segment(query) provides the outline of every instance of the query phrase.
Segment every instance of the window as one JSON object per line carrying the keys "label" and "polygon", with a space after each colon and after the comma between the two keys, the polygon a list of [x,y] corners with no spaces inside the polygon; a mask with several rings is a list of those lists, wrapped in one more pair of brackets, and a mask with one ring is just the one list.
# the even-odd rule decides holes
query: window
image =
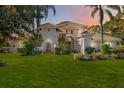
{"label": "window", "polygon": [[71,34],[73,34],[73,31],[71,31]]}

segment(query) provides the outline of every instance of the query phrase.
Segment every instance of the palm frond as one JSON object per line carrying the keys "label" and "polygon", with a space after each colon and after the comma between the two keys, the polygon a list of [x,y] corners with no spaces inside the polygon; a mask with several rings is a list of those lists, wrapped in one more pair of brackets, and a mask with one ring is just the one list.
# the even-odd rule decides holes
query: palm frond
{"label": "palm frond", "polygon": [[45,20],[48,16],[48,13],[51,8],[55,17],[56,11],[56,10],[54,6],[52,5],[44,5],[46,6],[42,6],[42,9],[44,14]]}
{"label": "palm frond", "polygon": [[112,13],[108,10],[106,8],[105,10],[106,14],[110,17],[111,20],[113,17]]}
{"label": "palm frond", "polygon": [[97,5],[85,5],[85,7],[88,7],[93,8],[99,6]]}
{"label": "palm frond", "polygon": [[92,13],[91,12],[91,17],[95,18],[94,17],[94,16],[98,11],[98,7],[94,7]]}
{"label": "palm frond", "polygon": [[112,9],[115,10],[117,10],[120,14],[121,12],[121,10],[119,5],[107,5],[107,7]]}
{"label": "palm frond", "polygon": [[55,17],[56,11],[55,6],[51,5],[49,5],[48,8],[52,9],[54,15]]}

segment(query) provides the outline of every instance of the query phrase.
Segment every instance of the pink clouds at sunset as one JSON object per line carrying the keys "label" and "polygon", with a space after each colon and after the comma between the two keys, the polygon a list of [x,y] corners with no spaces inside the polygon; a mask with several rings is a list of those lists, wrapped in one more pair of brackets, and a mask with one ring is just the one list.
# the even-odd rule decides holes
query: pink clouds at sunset
{"label": "pink clouds at sunset", "polygon": [[91,18],[85,18],[87,19],[83,19],[82,23],[86,23],[85,24],[90,26],[93,25],[98,25],[98,21]]}
{"label": "pink clouds at sunset", "polygon": [[[96,14],[95,18],[91,18],[91,14],[92,10],[90,7],[86,7],[85,5],[58,5],[54,6],[56,7],[56,14],[54,17],[51,11],[50,10],[49,15],[47,19],[42,21],[42,23],[46,23],[48,22],[56,24],[61,22],[64,21],[72,21],[77,22],[82,24],[91,26],[92,25],[97,25],[99,21],[98,22],[99,18],[97,14]],[[106,21],[109,20],[109,19],[106,15],[104,20]],[[115,14],[117,13],[112,12]]]}
{"label": "pink clouds at sunset", "polygon": [[91,26],[92,25],[97,25],[98,23],[98,19],[94,18],[91,18],[91,15],[92,9],[86,6],[79,5],[77,6],[73,6],[72,9],[74,13],[74,10],[76,14],[73,16],[79,16],[76,20],[81,23],[87,25]]}

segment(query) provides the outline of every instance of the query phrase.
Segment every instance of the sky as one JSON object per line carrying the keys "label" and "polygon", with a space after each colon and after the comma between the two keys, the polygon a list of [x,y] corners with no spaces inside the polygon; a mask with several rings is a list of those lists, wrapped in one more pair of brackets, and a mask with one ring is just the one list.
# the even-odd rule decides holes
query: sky
{"label": "sky", "polygon": [[[71,21],[79,23],[90,26],[93,25],[97,25],[99,21],[99,18],[96,14],[95,18],[92,18],[91,15],[92,9],[89,7],[87,7],[83,5],[55,5],[56,10],[56,14],[54,17],[52,10],[49,10],[49,14],[47,19],[42,20],[42,23],[49,23],[47,22],[55,24],[65,21]],[[105,21],[108,21],[109,19],[105,14]],[[115,14],[115,13],[113,10],[112,12]]]}

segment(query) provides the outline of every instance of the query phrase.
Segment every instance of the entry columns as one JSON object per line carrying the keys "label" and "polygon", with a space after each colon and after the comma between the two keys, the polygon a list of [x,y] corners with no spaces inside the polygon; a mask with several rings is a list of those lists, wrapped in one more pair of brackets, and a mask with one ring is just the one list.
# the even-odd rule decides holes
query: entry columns
{"label": "entry columns", "polygon": [[86,33],[82,35],[81,42],[81,53],[84,54],[87,52],[85,51],[87,47],[91,47],[91,41],[92,37],[91,39],[91,34],[86,34]]}

